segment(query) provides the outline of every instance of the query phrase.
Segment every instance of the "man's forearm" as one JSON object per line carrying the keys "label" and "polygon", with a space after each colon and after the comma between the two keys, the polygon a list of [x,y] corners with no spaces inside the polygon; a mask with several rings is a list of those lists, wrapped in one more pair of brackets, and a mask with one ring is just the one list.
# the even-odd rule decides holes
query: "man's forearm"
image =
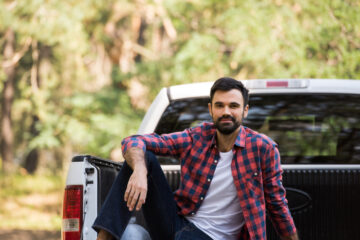
{"label": "man's forearm", "polygon": [[124,155],[124,157],[129,166],[134,170],[130,177],[127,186],[124,196],[124,200],[127,202],[127,206],[131,212],[136,206],[136,210],[140,210],[141,206],[145,203],[147,192],[147,173],[148,173],[145,161],[145,155],[142,149],[137,147],[133,147],[128,149]]}
{"label": "man's forearm", "polygon": [[141,168],[142,169],[146,169],[145,158],[145,154],[141,148],[134,147],[130,147],[132,148],[127,149],[126,154],[125,152],[124,157],[127,163],[133,170]]}

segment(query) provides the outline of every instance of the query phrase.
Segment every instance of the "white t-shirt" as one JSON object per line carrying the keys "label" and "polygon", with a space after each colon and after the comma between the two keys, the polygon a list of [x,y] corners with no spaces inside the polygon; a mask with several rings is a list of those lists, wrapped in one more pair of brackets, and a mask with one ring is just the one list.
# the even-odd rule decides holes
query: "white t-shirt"
{"label": "white t-shirt", "polygon": [[231,172],[231,163],[233,156],[232,150],[224,153],[220,152],[220,158],[218,163],[211,183],[204,200],[196,214],[193,216],[187,216],[186,218],[209,236],[215,240],[235,240],[245,222],[242,212]]}

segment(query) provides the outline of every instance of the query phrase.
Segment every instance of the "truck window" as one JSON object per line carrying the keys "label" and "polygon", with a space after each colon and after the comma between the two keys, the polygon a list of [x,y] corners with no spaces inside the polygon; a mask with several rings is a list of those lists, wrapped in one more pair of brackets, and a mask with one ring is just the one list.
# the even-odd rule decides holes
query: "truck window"
{"label": "truck window", "polygon": [[[250,95],[250,107],[248,117],[244,120],[243,125],[269,136],[278,144],[283,164],[360,164],[360,95],[334,94],[287,94],[277,95],[269,94],[267,95]],[[194,126],[204,121],[211,121],[207,106],[209,98],[188,99],[173,101],[165,111],[156,129],[158,134],[180,131],[186,128]],[[162,164],[178,164],[177,159],[167,158],[161,158]]]}

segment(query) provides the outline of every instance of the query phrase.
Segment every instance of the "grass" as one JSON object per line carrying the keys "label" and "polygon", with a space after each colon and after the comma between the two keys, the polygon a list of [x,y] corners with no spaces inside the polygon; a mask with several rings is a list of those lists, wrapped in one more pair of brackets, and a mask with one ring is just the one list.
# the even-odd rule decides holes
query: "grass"
{"label": "grass", "polygon": [[1,201],[0,208],[0,229],[21,229],[44,230],[61,230],[61,207],[63,195],[63,178],[60,176],[38,175],[28,175],[17,173],[12,175],[6,175],[0,174],[0,197]]}

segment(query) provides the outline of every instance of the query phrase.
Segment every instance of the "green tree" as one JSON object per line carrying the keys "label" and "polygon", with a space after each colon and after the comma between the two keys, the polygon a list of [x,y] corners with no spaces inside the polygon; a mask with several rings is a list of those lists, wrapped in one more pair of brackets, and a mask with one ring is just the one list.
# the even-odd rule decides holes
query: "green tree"
{"label": "green tree", "polygon": [[[2,93],[1,122],[1,143],[3,166],[14,161],[23,165],[32,173],[39,164],[49,166],[53,169],[61,168],[62,162],[75,153],[88,153],[106,158],[111,157],[111,153],[120,147],[121,138],[136,131],[144,111],[161,88],[176,84],[204,81],[212,81],[224,75],[232,76],[238,79],[271,78],[360,78],[360,2],[339,0],[315,2],[308,0],[264,0],[258,1],[208,0],[198,1],[128,0],[108,1],[86,0],[82,1],[58,0],[17,1],[5,0],[0,2],[0,36],[1,54],[0,89]],[[10,85],[14,95],[5,94]],[[44,153],[53,155],[44,158]]]}

